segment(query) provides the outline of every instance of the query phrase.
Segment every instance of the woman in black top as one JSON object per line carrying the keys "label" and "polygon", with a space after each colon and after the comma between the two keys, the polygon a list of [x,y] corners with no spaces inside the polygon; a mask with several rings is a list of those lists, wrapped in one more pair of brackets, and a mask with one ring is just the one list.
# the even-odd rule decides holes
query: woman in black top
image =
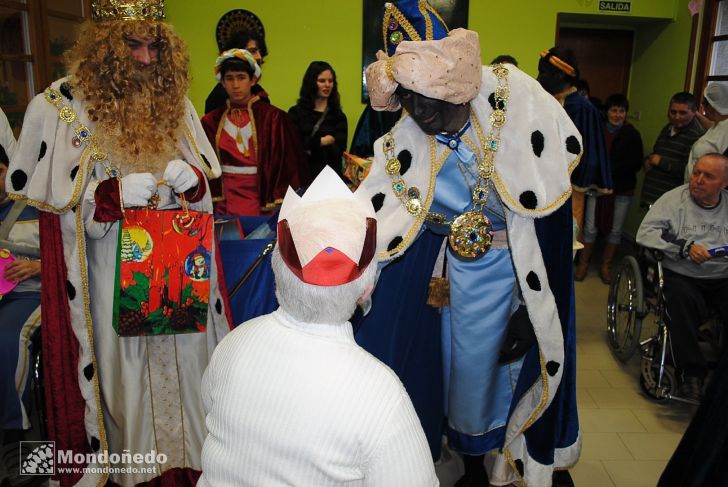
{"label": "woman in black top", "polygon": [[591,199],[588,203],[585,212],[583,241],[584,245],[575,273],[575,280],[580,281],[586,277],[590,256],[600,228],[606,236],[606,243],[603,253],[599,273],[601,280],[606,284],[611,283],[612,273],[612,262],[620,244],[623,225],[629,209],[636,183],[636,174],[642,166],[643,156],[643,148],[641,136],[637,129],[626,121],[629,104],[627,98],[621,94],[613,94],[608,97],[605,105],[607,117],[604,134],[610,159],[614,194]]}
{"label": "woman in black top", "polygon": [[347,119],[341,109],[335,71],[329,64],[323,61],[314,61],[309,66],[304,75],[300,92],[300,96],[295,106],[291,107],[288,112],[292,121],[299,131],[308,159],[311,177],[315,178],[325,165],[330,165],[340,176],[342,172],[342,155],[346,147],[347,139]]}

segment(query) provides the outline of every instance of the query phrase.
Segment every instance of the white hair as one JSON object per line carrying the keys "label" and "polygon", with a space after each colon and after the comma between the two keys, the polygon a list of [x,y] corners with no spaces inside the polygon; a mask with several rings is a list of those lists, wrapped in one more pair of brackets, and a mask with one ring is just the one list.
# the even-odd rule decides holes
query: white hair
{"label": "white hair", "polygon": [[272,266],[275,278],[276,288],[276,295],[280,307],[295,319],[304,322],[333,324],[346,322],[354,314],[358,300],[375,284],[377,265],[376,254],[360,277],[351,282],[337,286],[319,286],[306,283],[300,280],[288,267],[280,255],[277,246],[272,253]]}
{"label": "white hair", "polygon": [[705,158],[709,158],[717,160],[721,162],[724,172],[724,178],[728,179],[728,157],[720,153],[715,152],[711,152],[703,155],[699,157],[695,164],[696,165],[701,160]]}

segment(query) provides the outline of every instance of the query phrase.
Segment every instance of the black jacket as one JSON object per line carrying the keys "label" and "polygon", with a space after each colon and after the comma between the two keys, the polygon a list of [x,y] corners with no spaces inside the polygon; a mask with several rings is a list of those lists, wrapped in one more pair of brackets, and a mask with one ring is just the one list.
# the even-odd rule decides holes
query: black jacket
{"label": "black jacket", "polygon": [[618,131],[609,150],[612,174],[614,194],[631,194],[636,186],[636,173],[641,169],[644,158],[642,140],[639,132],[632,125],[625,123]]}
{"label": "black jacket", "polygon": [[[342,155],[346,148],[348,133],[348,128],[346,116],[341,110],[330,110],[314,135],[311,132],[323,113],[296,105],[290,108],[288,112],[292,122],[297,128],[305,149],[309,165],[311,177],[315,178],[325,165],[330,165],[340,176],[342,173]],[[320,138],[327,135],[332,135],[335,139],[335,143],[327,146],[320,146]]]}

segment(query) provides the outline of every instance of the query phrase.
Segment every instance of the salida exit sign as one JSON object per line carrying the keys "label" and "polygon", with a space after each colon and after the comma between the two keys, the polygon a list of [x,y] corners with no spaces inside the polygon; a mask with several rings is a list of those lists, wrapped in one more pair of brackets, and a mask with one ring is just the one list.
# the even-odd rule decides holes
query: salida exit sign
{"label": "salida exit sign", "polygon": [[630,12],[631,8],[631,2],[625,1],[601,1],[600,0],[598,10],[603,11]]}

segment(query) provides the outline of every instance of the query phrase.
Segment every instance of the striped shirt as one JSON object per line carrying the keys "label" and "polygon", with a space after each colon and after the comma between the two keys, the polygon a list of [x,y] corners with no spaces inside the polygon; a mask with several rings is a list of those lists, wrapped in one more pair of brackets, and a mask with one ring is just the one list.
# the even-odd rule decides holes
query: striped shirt
{"label": "striped shirt", "polygon": [[683,184],[684,180],[684,173],[691,149],[696,140],[706,131],[695,116],[689,124],[672,134],[670,124],[666,125],[661,131],[653,147],[653,153],[659,154],[661,159],[659,165],[651,168],[645,175],[642,190],[642,205],[649,205],[653,203],[664,193]]}

